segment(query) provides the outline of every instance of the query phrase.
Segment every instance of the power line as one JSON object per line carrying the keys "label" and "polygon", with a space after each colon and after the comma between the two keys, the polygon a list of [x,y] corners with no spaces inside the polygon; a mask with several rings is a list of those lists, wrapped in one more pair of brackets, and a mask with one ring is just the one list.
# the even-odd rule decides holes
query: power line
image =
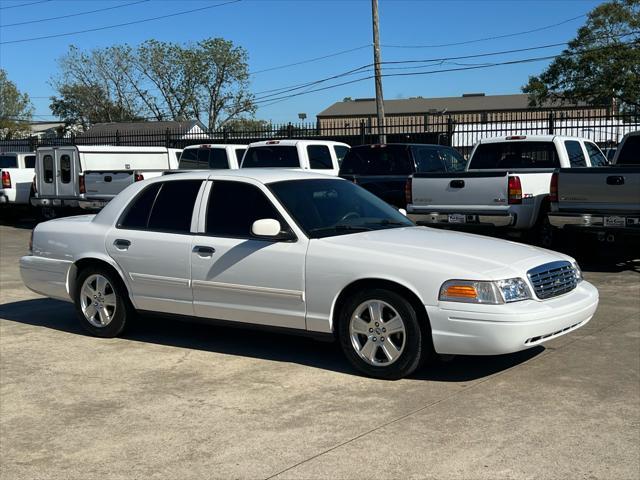
{"label": "power line", "polygon": [[491,40],[507,38],[529,34],[549,29],[566,24],[581,18],[586,17],[586,13],[570,18],[557,23],[524,31],[480,38],[471,40],[449,43],[441,44],[419,45],[381,45],[385,48],[401,48],[408,49],[431,48],[436,48],[454,46],[464,45]]}
{"label": "power line", "polygon": [[134,2],[113,6],[89,11],[81,12],[53,17],[46,18],[14,23],[8,24],[0,25],[0,27],[4,28],[8,27],[24,25],[28,24],[39,23],[50,21],[86,15],[110,10],[126,7],[150,1],[151,0],[140,0]]}
{"label": "power line", "polygon": [[187,14],[210,9],[240,2],[241,0],[230,0],[223,3],[198,8],[150,18],[144,19],[118,24],[77,31],[29,38],[0,42],[0,45],[5,44],[13,44],[59,37],[67,36],[91,32],[126,26],[153,21]]}
{"label": "power line", "polygon": [[364,45],[346,50],[310,59],[288,64],[272,67],[256,71],[250,73],[250,75],[254,75],[262,73],[276,70],[309,63],[341,55],[352,52],[361,50],[365,48],[368,48],[372,45]]}
{"label": "power line", "polygon": [[40,0],[38,1],[9,6],[4,7],[0,7],[0,10],[4,10],[9,9],[22,7],[39,4],[49,2],[53,0]]}

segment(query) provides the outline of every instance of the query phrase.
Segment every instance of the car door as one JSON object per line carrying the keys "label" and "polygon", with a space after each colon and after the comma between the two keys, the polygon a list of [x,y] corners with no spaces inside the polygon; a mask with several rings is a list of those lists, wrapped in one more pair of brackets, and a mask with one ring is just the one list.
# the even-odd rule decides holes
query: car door
{"label": "car door", "polygon": [[158,312],[186,315],[193,315],[192,296],[190,284],[190,261],[193,231],[195,230],[194,215],[194,206],[204,184],[202,180],[172,180],[150,183],[134,198],[119,220],[117,225],[111,229],[106,238],[106,249],[127,276],[131,296],[137,309]]}
{"label": "car door", "polygon": [[251,233],[252,222],[260,219],[271,218],[280,221],[283,231],[292,232],[281,211],[273,204],[273,197],[266,189],[248,180],[211,181],[204,196],[208,199],[208,205],[203,204],[197,236],[194,237],[191,258],[191,274],[195,315],[201,317],[299,329],[305,329],[304,272],[305,258],[308,241],[300,236],[284,241],[267,240],[254,237]]}
{"label": "car door", "polygon": [[66,149],[55,149],[55,185],[56,195],[59,197],[76,197],[75,187],[77,175],[76,166],[78,160],[76,151]]}

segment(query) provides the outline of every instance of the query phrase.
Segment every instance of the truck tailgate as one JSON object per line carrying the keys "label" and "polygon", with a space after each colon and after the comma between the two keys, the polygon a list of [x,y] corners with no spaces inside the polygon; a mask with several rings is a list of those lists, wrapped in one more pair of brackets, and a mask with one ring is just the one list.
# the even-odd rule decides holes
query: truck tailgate
{"label": "truck tailgate", "polygon": [[591,210],[608,211],[612,213],[636,212],[640,211],[640,167],[595,167],[590,168],[564,168],[559,170],[558,177],[558,190],[559,210],[564,211],[587,211]]}
{"label": "truck tailgate", "polygon": [[86,198],[95,199],[107,199],[112,198],[134,182],[134,171],[99,172],[96,171],[92,172],[85,172],[84,177],[86,194]]}
{"label": "truck tailgate", "polygon": [[412,204],[409,209],[416,210],[427,210],[435,208],[440,210],[461,205],[479,209],[490,207],[506,207],[508,202],[508,182],[507,178],[508,172],[504,171],[494,172],[486,171],[482,172],[463,172],[455,174],[448,173],[414,174],[412,182]]}

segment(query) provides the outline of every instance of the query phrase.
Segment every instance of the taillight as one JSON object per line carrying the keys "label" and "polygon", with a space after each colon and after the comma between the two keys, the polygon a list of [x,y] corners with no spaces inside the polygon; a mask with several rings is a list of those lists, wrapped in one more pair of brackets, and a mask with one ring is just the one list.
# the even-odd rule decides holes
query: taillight
{"label": "taillight", "polygon": [[145,180],[143,174],[139,173],[135,173],[134,176],[134,181],[136,182]]}
{"label": "taillight", "polygon": [[86,194],[85,179],[84,175],[79,175],[79,193],[82,194]]}
{"label": "taillight", "polygon": [[6,171],[2,171],[1,179],[3,188],[11,188],[11,178],[10,173]]}
{"label": "taillight", "polygon": [[412,204],[412,179],[410,176],[406,181],[404,190],[405,196],[405,201],[407,205]]}
{"label": "taillight", "polygon": [[558,189],[558,172],[554,172],[552,175],[550,185],[550,201],[553,202],[558,202],[559,200]]}
{"label": "taillight", "polygon": [[508,176],[508,204],[522,204],[522,190],[520,178],[517,176]]}

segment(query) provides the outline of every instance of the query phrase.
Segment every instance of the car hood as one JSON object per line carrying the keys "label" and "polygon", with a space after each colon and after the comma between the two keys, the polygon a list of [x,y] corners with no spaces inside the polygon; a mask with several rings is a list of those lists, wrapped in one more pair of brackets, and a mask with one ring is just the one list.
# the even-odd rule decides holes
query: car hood
{"label": "car hood", "polygon": [[446,270],[451,274],[450,278],[499,279],[524,275],[530,269],[543,264],[560,260],[575,261],[570,257],[556,252],[514,242],[480,235],[423,227],[407,227],[379,230],[324,238],[320,240],[345,249],[361,250],[361,254],[367,255],[389,264],[396,262],[403,267],[412,266],[423,270],[427,269]]}

